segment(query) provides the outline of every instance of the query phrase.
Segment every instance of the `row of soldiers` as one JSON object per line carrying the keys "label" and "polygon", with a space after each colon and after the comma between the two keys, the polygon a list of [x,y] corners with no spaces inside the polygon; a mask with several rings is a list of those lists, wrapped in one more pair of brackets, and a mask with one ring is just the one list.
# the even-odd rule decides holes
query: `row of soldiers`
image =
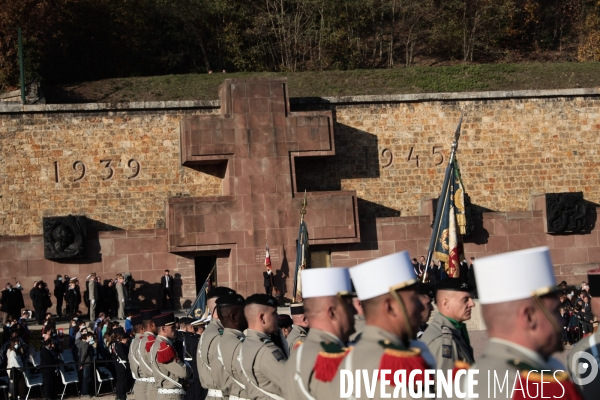
{"label": "row of soldiers", "polygon": [[[135,326],[136,334],[129,356],[136,380],[135,393],[136,400],[182,399],[185,395],[203,399],[204,394],[193,388],[194,382],[207,390],[206,398],[210,400],[322,400],[341,398],[342,371],[365,370],[370,378],[374,371],[390,370],[387,383],[381,372],[377,375],[372,388],[358,378],[352,387],[354,394],[377,399],[388,397],[394,390],[394,383],[389,381],[397,371],[424,373],[426,369],[449,369],[455,377],[461,369],[479,369],[478,384],[474,386],[474,394],[481,398],[488,398],[494,381],[489,381],[490,372],[501,378],[510,376],[508,385],[493,389],[494,398],[527,398],[542,386],[545,396],[568,399],[596,398],[598,394],[597,381],[591,383],[594,395],[588,395],[584,387],[575,385],[552,354],[562,350],[558,292],[548,248],[537,248],[483,258],[474,266],[482,311],[490,339],[480,360],[475,362],[464,323],[449,319],[430,331],[433,337],[421,342],[415,341],[416,334],[430,309],[431,298],[416,277],[407,252],[396,253],[349,268],[306,269],[302,275],[303,307],[291,311],[297,320],[307,321],[309,329],[298,327],[293,335],[288,335],[289,346],[277,346],[272,337],[279,331],[276,299],[266,294],[254,294],[245,299],[230,288],[218,287],[209,292],[207,303],[212,319],[199,339],[197,347],[186,348],[186,361],[177,356],[173,314],[156,315]],[[355,318],[357,311],[352,295],[358,299],[363,318]],[[453,397],[461,391],[441,392],[442,397]],[[445,290],[464,291],[464,287],[449,285]],[[464,379],[456,382],[464,391],[467,383]],[[473,302],[468,296],[462,296],[464,303]],[[513,384],[515,377],[528,378]],[[347,347],[352,336],[354,345]]]}

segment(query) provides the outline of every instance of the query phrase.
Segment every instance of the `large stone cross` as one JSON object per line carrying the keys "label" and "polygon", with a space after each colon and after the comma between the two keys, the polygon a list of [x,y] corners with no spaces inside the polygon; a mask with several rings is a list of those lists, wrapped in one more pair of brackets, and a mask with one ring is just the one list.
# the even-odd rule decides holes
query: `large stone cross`
{"label": "large stone cross", "polygon": [[[331,111],[305,112],[291,112],[287,95],[287,79],[258,79],[248,80],[228,79],[220,87],[221,115],[189,117],[181,121],[181,161],[184,166],[192,167],[210,164],[226,163],[222,186],[222,196],[212,197],[169,199],[167,206],[167,223],[169,231],[169,250],[176,253],[228,250],[228,262],[218,266],[218,284],[228,285],[244,293],[264,292],[263,279],[264,263],[260,256],[264,251],[266,238],[271,249],[281,253],[273,262],[273,271],[281,268],[284,257],[288,264],[290,278],[294,274],[301,200],[305,193],[297,193],[295,162],[296,157],[334,156],[335,152],[332,115]],[[308,205],[305,219],[309,230],[310,245],[360,242],[356,191],[307,193]],[[294,280],[287,279],[288,296]]]}

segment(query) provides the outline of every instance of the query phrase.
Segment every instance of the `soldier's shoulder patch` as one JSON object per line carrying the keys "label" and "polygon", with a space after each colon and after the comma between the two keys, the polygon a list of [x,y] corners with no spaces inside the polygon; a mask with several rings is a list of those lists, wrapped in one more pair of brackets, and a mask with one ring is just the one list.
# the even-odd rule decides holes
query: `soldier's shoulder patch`
{"label": "soldier's shoulder patch", "polygon": [[280,349],[276,349],[272,351],[272,353],[276,360],[279,361],[285,359],[285,357],[283,353],[282,353]]}
{"label": "soldier's shoulder patch", "polygon": [[218,334],[222,336],[224,331],[224,329],[220,328],[218,330]]}
{"label": "soldier's shoulder patch", "polygon": [[452,358],[452,346],[450,345],[442,345],[442,356],[445,358]]}
{"label": "soldier's shoulder patch", "polygon": [[341,346],[337,343],[333,342],[321,342],[320,344],[322,349],[319,353],[315,362],[314,368],[314,375],[317,380],[324,382],[331,382],[334,378],[337,372],[339,366],[349,351],[349,349]]}

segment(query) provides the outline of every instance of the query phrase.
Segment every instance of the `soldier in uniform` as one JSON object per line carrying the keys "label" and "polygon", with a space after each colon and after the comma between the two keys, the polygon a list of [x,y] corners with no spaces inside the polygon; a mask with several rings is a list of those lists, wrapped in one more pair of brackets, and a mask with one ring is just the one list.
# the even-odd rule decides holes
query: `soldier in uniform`
{"label": "soldier in uniform", "polygon": [[445,371],[453,369],[457,361],[470,365],[474,363],[473,353],[468,334],[464,321],[470,320],[474,303],[470,295],[471,287],[457,278],[449,278],[439,283],[435,295],[438,311],[420,339],[428,347],[436,362],[436,368]]}
{"label": "soldier in uniform", "polygon": [[144,333],[137,343],[135,351],[139,364],[139,377],[136,381],[136,393],[138,393],[138,385],[142,393],[145,393],[145,398],[149,400],[156,400],[156,390],[154,386],[155,381],[150,359],[149,354],[150,349],[155,339],[157,333],[157,329],[153,321],[153,317],[159,315],[160,311],[156,309],[146,310],[141,311],[141,315]]}
{"label": "soldier in uniform", "polygon": [[211,320],[200,338],[198,349],[197,363],[200,376],[200,381],[204,387],[208,389],[207,400],[218,400],[224,398],[222,390],[225,377],[225,372],[218,361],[217,346],[221,338],[224,328],[220,321],[216,312],[216,300],[221,296],[236,293],[232,289],[225,287],[216,287],[209,291],[207,295],[207,306],[211,315]]}
{"label": "soldier in uniform", "polygon": [[246,391],[248,398],[255,400],[282,400],[283,384],[283,374],[286,358],[282,350],[271,341],[269,336],[278,330],[278,316],[277,312],[278,302],[274,297],[266,294],[254,294],[246,299],[244,312],[248,325],[246,337],[240,348],[238,359],[241,371],[246,380]]}
{"label": "soldier in uniform", "polygon": [[303,290],[304,310],[311,328],[304,343],[300,344],[292,354],[285,367],[285,400],[334,399],[340,397],[339,388],[339,383],[334,382],[339,366],[347,352],[346,343],[354,329],[353,316],[355,312],[352,305],[350,276],[347,268],[324,268],[304,270],[301,277]]}
{"label": "soldier in uniform", "polygon": [[[482,398],[511,399],[533,396],[543,388],[544,398],[580,399],[581,395],[567,374],[557,370],[565,370],[558,360],[551,358],[552,353],[563,349],[559,310],[560,304],[550,253],[548,247],[541,247],[480,258],[475,266],[475,276],[482,309],[482,314],[490,338],[481,357],[471,368],[479,371],[477,384],[473,385],[475,394]],[[496,383],[495,376],[501,383],[507,374],[508,379],[503,386]],[[466,378],[463,382],[463,391],[467,383]]]}
{"label": "soldier in uniform", "polygon": [[173,343],[177,353],[179,359],[184,360],[185,358],[184,351],[184,341],[186,330],[188,323],[190,323],[192,319],[188,317],[183,317],[178,320],[176,325],[178,328],[176,332],[176,337]]}
{"label": "soldier in uniform", "polygon": [[[567,359],[567,368],[573,379],[580,389],[585,400],[597,399],[600,392],[600,374],[596,374],[595,378],[591,375],[600,361],[600,330],[579,341],[570,352]],[[591,301],[592,312],[600,315],[600,269],[596,269],[588,272],[588,281],[589,289],[588,294],[592,296]],[[587,364],[590,368],[581,368]]]}
{"label": "soldier in uniform", "polygon": [[173,313],[165,313],[153,318],[158,333],[150,351],[150,357],[154,374],[155,380],[154,384],[157,389],[157,400],[183,400],[185,397],[185,382],[191,374],[191,369],[186,366],[177,356],[173,343],[176,337],[175,322],[175,318]]}
{"label": "soldier in uniform", "polygon": [[[392,380],[396,371],[404,370],[407,378],[414,371],[418,371],[422,374],[428,367],[419,349],[410,347],[410,343],[419,328],[425,305],[419,292],[418,281],[409,258],[408,252],[401,252],[363,263],[348,270],[365,314],[366,324],[360,339],[354,348],[345,358],[340,368],[352,370],[366,370],[370,377],[374,370],[391,370],[388,379]],[[382,399],[380,380],[375,383],[374,399]],[[367,393],[363,380],[358,382],[361,393]],[[392,393],[394,386],[384,388],[388,394]],[[340,384],[336,390],[340,391]]]}
{"label": "soldier in uniform", "polygon": [[144,333],[144,329],[141,315],[131,316],[131,322],[133,330],[134,336],[130,343],[128,355],[128,359],[130,367],[134,380],[134,391],[138,396],[138,398],[146,399],[145,382],[138,382],[140,375],[140,362],[137,357],[137,348]]}
{"label": "soldier in uniform", "polygon": [[202,387],[198,373],[197,362],[197,353],[200,336],[196,332],[197,327],[204,324],[204,322],[197,320],[192,320],[186,327],[186,333],[184,339],[184,360],[191,368],[193,374],[186,391],[186,400],[204,400],[208,392]]}
{"label": "soldier in uniform", "polygon": [[224,384],[223,391],[229,395],[229,400],[242,400],[247,399],[245,378],[240,370],[240,366],[237,359],[241,345],[245,338],[243,331],[247,328],[247,323],[244,313],[245,300],[240,294],[233,294],[232,295],[222,296],[216,301],[219,318],[224,327],[223,334],[220,341],[217,346],[217,351],[220,363],[222,364],[226,373],[226,378]]}
{"label": "soldier in uniform", "polygon": [[290,313],[292,317],[293,325],[292,330],[286,339],[289,351],[288,350],[288,354],[291,354],[293,349],[297,347],[301,343],[305,341],[309,329],[309,325],[304,313],[304,308],[303,303],[297,303],[290,306]]}

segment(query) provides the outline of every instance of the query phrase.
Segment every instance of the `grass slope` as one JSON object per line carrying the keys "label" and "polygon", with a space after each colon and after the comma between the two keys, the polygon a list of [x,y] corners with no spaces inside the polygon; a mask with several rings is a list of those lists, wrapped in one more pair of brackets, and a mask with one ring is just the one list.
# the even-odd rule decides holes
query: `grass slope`
{"label": "grass slope", "polygon": [[210,100],[218,98],[218,86],[227,78],[278,77],[288,77],[290,97],[314,97],[356,95],[395,94],[502,90],[557,89],[600,86],[600,63],[531,63],[527,64],[491,64],[464,66],[425,67],[367,70],[284,73],[262,72],[258,73],[194,74],[110,79],[44,88],[48,103],[115,102],[185,100]]}

